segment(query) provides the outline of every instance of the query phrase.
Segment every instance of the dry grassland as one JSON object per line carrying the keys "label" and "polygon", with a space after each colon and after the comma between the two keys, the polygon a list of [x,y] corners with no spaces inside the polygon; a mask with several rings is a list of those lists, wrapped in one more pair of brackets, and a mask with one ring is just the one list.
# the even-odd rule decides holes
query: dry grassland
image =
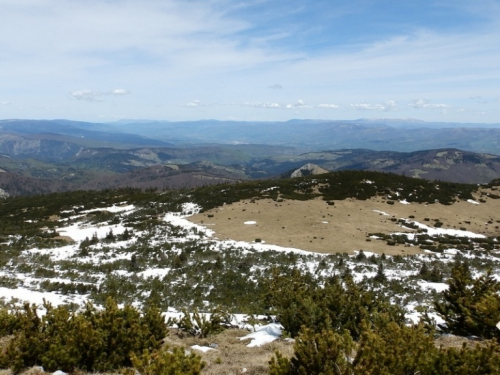
{"label": "dry grassland", "polygon": [[[240,340],[240,338],[247,335],[249,331],[238,329],[229,329],[205,339],[190,337],[181,337],[177,335],[177,329],[172,329],[164,341],[170,348],[175,347],[184,347],[187,354],[191,351],[201,356],[205,366],[202,372],[205,375],[235,375],[239,374],[252,375],[261,375],[268,374],[269,361],[277,349],[285,356],[290,357],[293,355],[293,342],[280,339],[262,346],[250,348],[246,346],[251,340]],[[189,348],[194,345],[207,346],[213,343],[217,344],[216,348],[205,353]],[[39,367],[33,367],[22,372],[21,375],[39,375],[50,374],[42,371]],[[10,370],[0,370],[0,375],[14,375]],[[72,375],[89,375],[88,373],[78,370]],[[119,371],[115,373],[101,373],[93,375],[118,375]]]}
{"label": "dry grassland", "polygon": [[172,331],[165,340],[169,346],[184,346],[188,351],[192,345],[209,346],[212,342],[218,345],[216,349],[204,353],[194,350],[195,353],[201,355],[202,359],[206,365],[202,373],[206,375],[224,375],[235,374],[258,375],[268,374],[269,361],[277,349],[285,356],[290,357],[293,355],[293,343],[281,339],[264,345],[260,347],[246,347],[251,340],[240,340],[241,337],[246,336],[249,332],[245,330],[235,329],[229,329],[205,339],[196,338],[192,337],[180,338]]}
{"label": "dry grassland", "polygon": [[[184,347],[187,353],[192,351],[201,356],[205,366],[201,374],[208,375],[236,375],[240,374],[251,375],[263,375],[268,374],[269,362],[276,350],[280,351],[284,356],[289,358],[293,356],[293,342],[280,339],[262,346],[250,348],[246,346],[250,340],[240,340],[240,338],[248,334],[248,331],[237,329],[229,329],[205,339],[177,336],[177,329],[172,329],[170,333],[165,339],[165,344],[170,347]],[[472,341],[467,338],[450,335],[439,336],[435,341],[436,347],[448,348],[452,347],[461,348],[464,343],[473,348],[476,344],[483,345],[487,342]],[[189,348],[194,345],[207,346],[213,343],[217,344],[216,348],[205,353]],[[24,371],[20,375],[44,375],[49,373],[43,371],[37,366]],[[0,370],[0,375],[14,375],[10,370]],[[85,372],[76,370],[73,375],[91,375]],[[118,373],[94,373],[94,375],[118,375]]]}
{"label": "dry grassland", "polygon": [[[246,200],[216,208],[190,217],[191,221],[214,231],[215,237],[222,240],[227,239],[250,242],[261,239],[264,243],[323,253],[352,253],[356,250],[361,250],[391,255],[400,254],[417,254],[422,252],[419,248],[400,245],[388,246],[385,241],[367,241],[368,233],[391,233],[412,230],[400,228],[391,218],[408,218],[414,215],[414,220],[432,227],[435,218],[444,223],[442,227],[454,229],[466,228],[466,230],[491,236],[500,236],[500,199],[486,198],[486,202],[478,205],[463,201],[448,206],[439,204],[404,204],[397,202],[393,205],[389,205],[380,196],[366,201],[350,200],[335,201],[333,206],[320,199],[306,201],[286,200],[279,202],[269,199],[264,199],[252,201]],[[243,224],[248,221],[256,221],[254,225]],[[382,211],[389,215],[385,215],[375,211]],[[431,221],[423,221],[428,217]]]}

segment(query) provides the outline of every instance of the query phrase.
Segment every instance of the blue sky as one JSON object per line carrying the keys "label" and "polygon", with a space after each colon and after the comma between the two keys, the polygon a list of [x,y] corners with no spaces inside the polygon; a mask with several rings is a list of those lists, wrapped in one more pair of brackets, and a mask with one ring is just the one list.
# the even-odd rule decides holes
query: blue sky
{"label": "blue sky", "polygon": [[430,121],[440,121],[500,123],[500,0],[469,1],[427,0],[420,1],[372,0],[349,1],[299,0],[233,0],[85,0],[1,0],[0,9],[0,118],[66,119],[105,122],[125,118],[176,120],[214,119],[225,120],[286,120],[294,118],[345,119],[368,118],[412,118]]}

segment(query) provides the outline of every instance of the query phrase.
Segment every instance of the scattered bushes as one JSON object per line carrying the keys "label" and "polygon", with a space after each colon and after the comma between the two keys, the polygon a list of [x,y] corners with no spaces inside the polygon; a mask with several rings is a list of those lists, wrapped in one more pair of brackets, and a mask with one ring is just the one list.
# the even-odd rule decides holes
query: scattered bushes
{"label": "scattered bushes", "polygon": [[432,333],[428,334],[422,325],[411,327],[391,322],[376,329],[364,320],[362,333],[359,341],[356,345],[347,331],[341,334],[327,329],[316,334],[313,330],[303,328],[295,342],[294,355],[291,359],[284,358],[278,351],[270,363],[270,375],[277,375],[335,375],[396,374],[445,375],[500,374],[500,346],[494,342],[472,348],[465,346],[460,349],[451,348],[447,349],[437,348],[434,344]]}
{"label": "scattered bushes", "polygon": [[361,333],[360,326],[363,320],[369,320],[376,324],[380,321],[382,315],[387,316],[393,321],[401,324],[404,320],[404,314],[401,308],[393,304],[379,293],[366,289],[363,285],[354,283],[351,275],[347,274],[342,278],[335,276],[330,278],[323,287],[309,276],[301,274],[298,270],[293,270],[290,275],[276,273],[270,281],[271,285],[268,289],[267,302],[271,309],[271,313],[275,314],[277,319],[283,326],[288,334],[293,337],[297,336],[302,326],[307,327],[318,334],[323,330],[333,330],[339,332],[347,330],[354,339],[358,339]]}
{"label": "scattered bushes", "polygon": [[10,342],[3,353],[0,353],[0,367],[9,367],[17,373],[26,367],[40,365],[49,371],[61,370],[70,372],[77,368],[88,371],[105,371],[131,365],[130,353],[142,353],[144,349],[155,350],[159,348],[167,332],[165,322],[159,311],[154,308],[149,308],[141,315],[139,311],[129,305],[120,310],[114,301],[109,298],[103,311],[97,311],[90,302],[80,313],[71,312],[67,307],[61,306],[54,308],[48,303],[43,303],[47,313],[42,317],[38,316],[35,305],[25,305],[23,311],[17,311],[14,315],[15,322],[13,332],[15,336]]}

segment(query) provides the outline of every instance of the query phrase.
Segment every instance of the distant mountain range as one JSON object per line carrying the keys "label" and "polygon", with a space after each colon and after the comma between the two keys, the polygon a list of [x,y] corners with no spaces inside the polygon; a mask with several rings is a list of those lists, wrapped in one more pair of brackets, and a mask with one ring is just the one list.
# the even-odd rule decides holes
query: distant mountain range
{"label": "distant mountain range", "polygon": [[[383,171],[434,180],[474,183],[486,183],[500,175],[500,141],[500,126],[482,124],[427,123],[415,120],[365,120],[347,121],[293,120],[285,122],[244,122],[208,120],[188,122],[124,121],[108,124],[89,123],[64,120],[2,120],[0,127],[0,188],[11,194],[28,194],[79,189],[98,189],[131,186],[145,188],[182,188],[259,178],[271,178],[292,173],[308,163],[329,171],[352,169]],[[308,168],[303,168],[301,173],[310,173]]]}
{"label": "distant mountain range", "polygon": [[133,133],[174,143],[230,143],[234,144],[249,143],[288,146],[310,151],[323,149],[362,148],[375,150],[408,151],[416,151],[425,149],[454,148],[477,152],[496,153],[500,151],[500,124],[429,123],[415,120],[362,120],[338,120],[334,121],[318,120],[292,120],[284,122],[247,122],[206,120],[202,121],[170,122],[122,122],[111,124],[114,128],[123,132]]}

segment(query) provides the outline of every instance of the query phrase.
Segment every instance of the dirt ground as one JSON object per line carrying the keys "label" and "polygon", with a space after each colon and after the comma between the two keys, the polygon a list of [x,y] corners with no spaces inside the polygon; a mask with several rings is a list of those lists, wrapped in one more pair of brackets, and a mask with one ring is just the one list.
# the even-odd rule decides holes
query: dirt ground
{"label": "dirt ground", "polygon": [[[241,340],[239,338],[247,335],[249,331],[238,329],[229,329],[217,334],[204,339],[187,336],[182,338],[176,334],[177,330],[173,328],[165,339],[165,344],[171,347],[177,346],[184,347],[187,353],[191,351],[201,356],[205,366],[202,372],[205,375],[236,375],[240,374],[251,375],[261,375],[268,374],[269,361],[277,349],[285,356],[290,358],[293,354],[293,343],[282,339],[277,340],[259,347],[247,347],[250,340]],[[44,372],[38,367],[33,367],[22,372],[21,375],[43,375],[50,373]],[[192,345],[208,346],[214,344],[218,345],[215,349],[204,353],[200,351],[191,349]],[[12,371],[8,370],[0,370],[0,375],[13,375]],[[76,371],[73,375],[87,375],[87,373],[80,371]],[[116,373],[98,374],[101,375],[117,375],[121,373],[117,372]]]}
{"label": "dirt ground", "polygon": [[[320,199],[306,201],[286,200],[279,202],[269,199],[264,199],[252,201],[246,200],[224,206],[192,216],[188,219],[214,231],[216,238],[251,242],[260,239],[264,243],[323,253],[352,253],[356,250],[361,250],[391,255],[400,254],[417,254],[422,252],[418,247],[409,247],[402,245],[388,246],[385,241],[367,241],[368,233],[391,233],[411,230],[402,228],[390,219],[408,218],[413,215],[415,221],[431,226],[436,218],[445,224],[441,228],[462,229],[490,236],[500,236],[500,199],[485,198],[487,203],[475,204],[463,201],[448,206],[439,204],[404,204],[397,202],[393,205],[388,204],[379,196],[366,201],[350,200],[335,201],[333,206]],[[255,222],[255,224],[245,224],[245,222]]]}
{"label": "dirt ground", "polygon": [[261,375],[268,374],[268,368],[270,359],[274,356],[275,351],[278,350],[285,356],[290,358],[293,354],[293,342],[289,342],[281,339],[264,345],[260,347],[246,347],[251,340],[240,340],[241,337],[246,336],[249,332],[245,330],[235,329],[229,329],[206,339],[194,338],[192,337],[180,338],[172,331],[166,339],[166,344],[170,346],[184,346],[188,351],[192,345],[208,346],[213,343],[217,344],[216,349],[203,353],[194,349],[195,353],[201,355],[202,359],[206,365],[202,373],[206,375],[227,375],[232,374]]}

